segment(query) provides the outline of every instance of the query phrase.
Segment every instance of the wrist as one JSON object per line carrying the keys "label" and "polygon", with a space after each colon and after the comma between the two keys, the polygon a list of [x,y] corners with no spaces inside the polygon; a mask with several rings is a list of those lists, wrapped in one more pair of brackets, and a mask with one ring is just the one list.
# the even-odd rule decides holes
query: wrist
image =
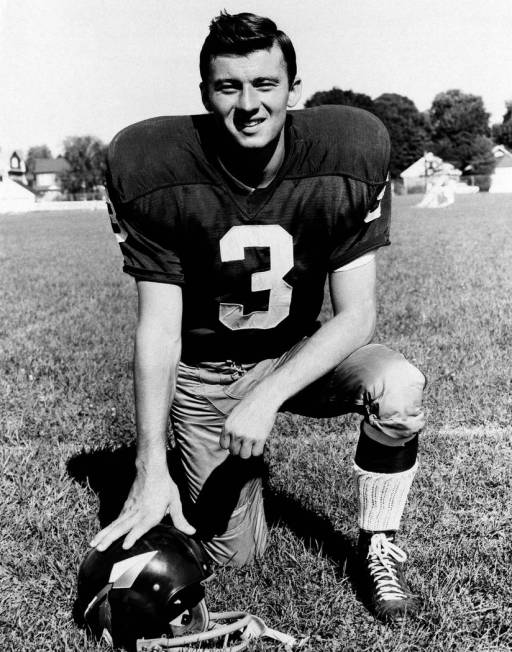
{"label": "wrist", "polygon": [[135,465],[137,473],[146,473],[165,470],[167,472],[167,451],[165,447],[159,446],[157,447],[138,447]]}
{"label": "wrist", "polygon": [[278,380],[270,376],[265,379],[254,388],[253,393],[253,397],[257,400],[265,404],[266,407],[276,412],[277,412],[284,402],[289,398],[283,390],[283,384],[278,382]]}

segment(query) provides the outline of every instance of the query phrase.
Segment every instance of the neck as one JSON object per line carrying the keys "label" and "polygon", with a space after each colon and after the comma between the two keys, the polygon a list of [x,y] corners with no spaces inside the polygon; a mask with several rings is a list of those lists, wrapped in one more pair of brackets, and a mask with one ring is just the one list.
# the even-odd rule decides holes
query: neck
{"label": "neck", "polygon": [[264,148],[251,150],[231,144],[227,146],[223,144],[219,158],[224,166],[232,176],[251,188],[264,188],[272,182],[279,170],[283,162],[285,153],[284,131],[283,129],[277,139]]}

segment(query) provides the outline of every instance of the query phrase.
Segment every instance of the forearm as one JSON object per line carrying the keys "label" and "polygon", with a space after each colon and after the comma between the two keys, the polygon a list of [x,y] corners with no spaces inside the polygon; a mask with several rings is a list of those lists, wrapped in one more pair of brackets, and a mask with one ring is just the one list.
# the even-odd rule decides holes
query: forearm
{"label": "forearm", "polygon": [[135,341],[134,366],[134,381],[137,436],[137,466],[166,467],[166,451],[167,429],[170,407],[174,396],[177,367],[181,351],[181,342],[179,338],[170,337],[166,331],[153,325],[149,326],[142,324],[137,329]]}
{"label": "forearm", "polygon": [[341,312],[323,325],[294,355],[257,386],[254,391],[261,398],[265,398],[277,410],[288,399],[333,369],[344,359],[357,349],[369,342],[373,336],[375,325],[374,313],[370,310],[369,312],[361,311],[354,313]]}

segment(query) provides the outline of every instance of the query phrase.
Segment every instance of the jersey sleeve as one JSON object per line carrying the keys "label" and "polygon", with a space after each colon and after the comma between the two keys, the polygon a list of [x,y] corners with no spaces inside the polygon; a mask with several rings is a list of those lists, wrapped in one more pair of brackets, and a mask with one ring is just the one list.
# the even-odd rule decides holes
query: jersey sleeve
{"label": "jersey sleeve", "polygon": [[171,188],[160,189],[125,203],[120,201],[114,185],[107,173],[107,186],[110,221],[124,259],[123,271],[139,280],[184,285],[184,277],[180,254],[179,219],[179,206]]}
{"label": "jersey sleeve", "polygon": [[[359,183],[352,181],[351,186],[350,199],[354,204],[339,221],[338,227],[335,231],[335,239],[339,244],[332,250],[329,262],[329,271],[333,271],[348,264],[367,253],[376,249],[390,244],[391,193],[389,181],[370,189]],[[336,231],[340,234],[336,238]]]}

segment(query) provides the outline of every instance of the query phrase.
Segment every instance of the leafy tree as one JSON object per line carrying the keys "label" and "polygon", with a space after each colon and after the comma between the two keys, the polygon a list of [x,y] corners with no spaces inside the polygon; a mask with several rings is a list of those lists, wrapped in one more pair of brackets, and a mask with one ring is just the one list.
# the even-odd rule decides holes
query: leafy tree
{"label": "leafy tree", "polygon": [[492,152],[493,143],[490,139],[489,115],[486,111],[481,96],[463,93],[459,90],[450,90],[439,94],[435,97],[430,111],[432,149],[435,154],[454,165],[464,173],[479,174],[491,174],[495,165],[495,159]]}
{"label": "leafy tree", "polygon": [[369,96],[361,93],[356,93],[351,90],[344,91],[334,86],[331,90],[325,91],[319,91],[313,94],[304,104],[305,108],[328,104],[333,104],[354,106],[375,113],[373,102]]}
{"label": "leafy tree", "polygon": [[489,136],[489,113],[485,109],[482,98],[478,96],[464,93],[456,89],[437,94],[434,100],[430,112],[434,140],[440,139],[446,136],[450,138],[463,132],[469,134]]}
{"label": "leafy tree", "polygon": [[106,147],[100,140],[90,136],[82,136],[80,137],[69,137],[64,140],[64,157],[70,165],[70,169],[60,175],[63,190],[73,195],[94,192],[98,186],[104,183],[104,179],[106,167]]}
{"label": "leafy tree", "polygon": [[493,125],[492,130],[492,134],[493,138],[496,143],[505,145],[507,148],[512,149],[512,100],[506,101],[506,111],[503,117],[502,123]]}
{"label": "leafy tree", "polygon": [[397,178],[401,172],[423,155],[429,138],[429,121],[427,116],[419,111],[412,100],[404,96],[393,93],[385,93],[376,98],[373,102],[376,115],[380,118],[389,131],[391,142],[391,150],[390,173],[392,178]]}
{"label": "leafy tree", "polygon": [[487,136],[477,136],[471,144],[471,161],[469,171],[474,174],[489,175],[494,172],[496,161],[493,151],[493,143]]}
{"label": "leafy tree", "polygon": [[510,121],[505,122],[500,125],[493,125],[492,135],[494,139],[497,144],[501,144],[508,148],[508,149],[512,149],[512,120],[508,120]]}

